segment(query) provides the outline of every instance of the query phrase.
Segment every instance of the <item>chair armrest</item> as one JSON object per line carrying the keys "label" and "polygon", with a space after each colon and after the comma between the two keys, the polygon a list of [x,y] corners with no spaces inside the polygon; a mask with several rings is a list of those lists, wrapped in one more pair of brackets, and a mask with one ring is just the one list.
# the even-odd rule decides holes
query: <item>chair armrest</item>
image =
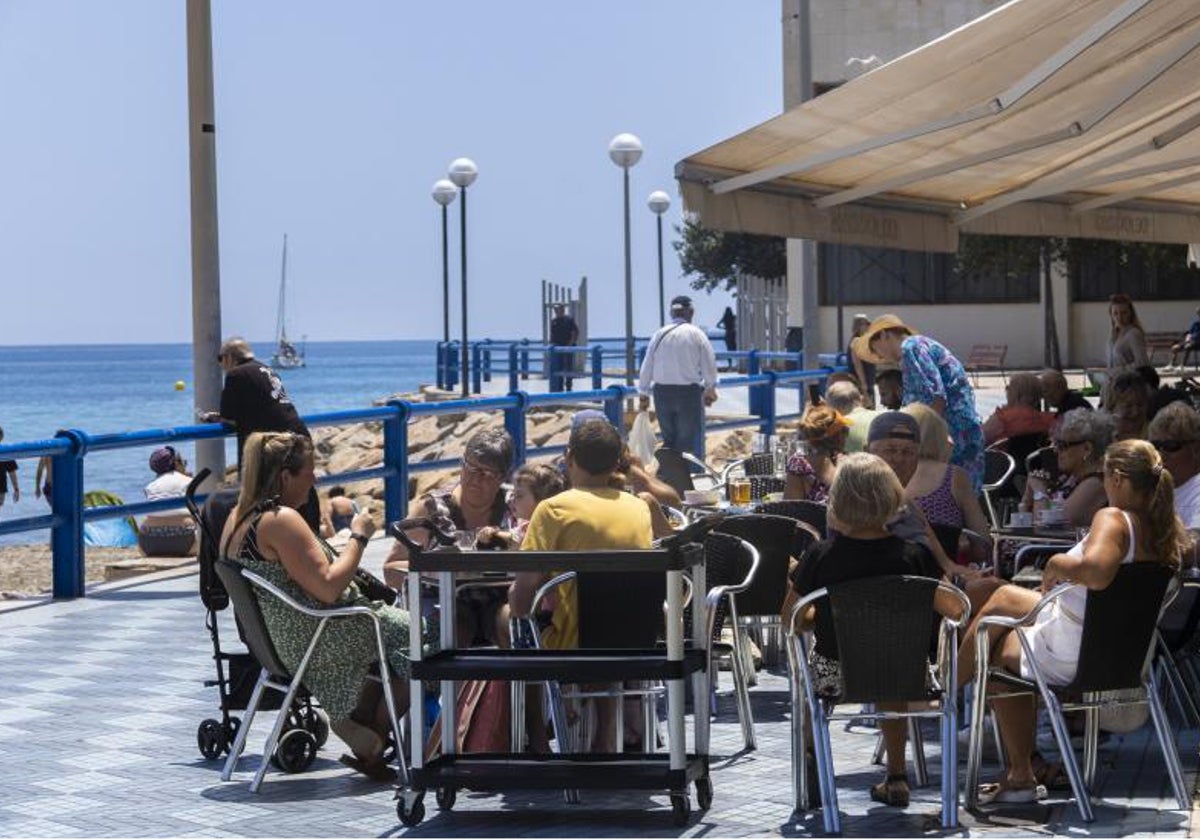
{"label": "chair armrest", "polygon": [[981,630],[986,627],[1000,627],[1012,629],[1032,625],[1040,612],[1063,595],[1068,589],[1077,584],[1067,583],[1060,583],[1050,592],[1043,596],[1035,606],[1024,616],[1020,618],[1012,618],[1000,616],[990,616],[979,619],[978,626]]}
{"label": "chair armrest", "polygon": [[359,605],[342,607],[320,608],[311,608],[300,603],[273,584],[256,574],[243,568],[240,573],[254,586],[267,592],[280,600],[289,607],[310,617],[321,619],[343,617],[368,614],[373,620],[377,620],[373,610],[367,606]]}
{"label": "chair armrest", "polygon": [[1067,546],[1060,544],[1045,544],[1029,543],[1021,546],[1016,553],[1014,560],[1014,573],[1022,568],[1022,558],[1028,554],[1036,552],[1045,552],[1062,553]]}
{"label": "chair armrest", "polygon": [[537,612],[542,600],[548,595],[551,590],[564,583],[575,578],[578,574],[574,571],[569,571],[560,574],[552,578],[542,585],[534,594],[530,610],[531,615]]}
{"label": "chair armrest", "polygon": [[937,589],[949,594],[957,600],[961,608],[960,616],[956,619],[942,616],[943,621],[949,624],[956,630],[967,624],[971,616],[971,607],[969,599],[965,593],[958,587],[940,579],[937,583]]}
{"label": "chair armrest", "polygon": [[795,633],[795,621],[799,614],[810,605],[822,598],[827,597],[828,593],[828,589],[823,587],[812,592],[798,600],[791,610],[787,624],[784,628],[784,633],[791,636],[803,635]]}

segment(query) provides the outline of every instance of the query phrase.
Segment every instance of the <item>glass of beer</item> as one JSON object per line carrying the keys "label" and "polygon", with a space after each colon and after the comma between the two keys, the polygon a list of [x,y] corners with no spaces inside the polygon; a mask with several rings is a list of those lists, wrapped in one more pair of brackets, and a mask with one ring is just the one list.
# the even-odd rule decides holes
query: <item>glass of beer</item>
{"label": "glass of beer", "polygon": [[731,479],[730,486],[729,498],[731,505],[740,507],[749,506],[751,499],[751,487],[749,479],[745,478]]}

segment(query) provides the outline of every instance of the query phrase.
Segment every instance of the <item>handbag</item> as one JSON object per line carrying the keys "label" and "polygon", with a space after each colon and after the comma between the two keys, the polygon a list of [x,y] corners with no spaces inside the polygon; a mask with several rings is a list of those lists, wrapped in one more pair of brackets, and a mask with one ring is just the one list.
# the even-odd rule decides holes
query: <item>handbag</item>
{"label": "handbag", "polygon": [[657,439],[652,427],[648,412],[643,410],[637,413],[629,433],[628,443],[630,451],[644,464],[649,464],[653,462]]}
{"label": "handbag", "polygon": [[[466,680],[461,685],[456,704],[456,753],[500,753],[509,751],[511,710],[510,682],[501,680]],[[441,753],[442,733],[440,717],[435,721],[425,748],[427,762]]]}

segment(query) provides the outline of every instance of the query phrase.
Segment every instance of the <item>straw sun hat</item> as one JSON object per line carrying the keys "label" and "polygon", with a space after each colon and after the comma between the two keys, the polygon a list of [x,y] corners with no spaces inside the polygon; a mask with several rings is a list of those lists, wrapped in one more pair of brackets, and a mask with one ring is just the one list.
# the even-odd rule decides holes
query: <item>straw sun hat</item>
{"label": "straw sun hat", "polygon": [[879,356],[870,349],[870,344],[872,340],[885,330],[897,329],[902,330],[911,335],[915,334],[914,330],[903,323],[899,317],[893,314],[885,314],[875,319],[863,334],[852,341],[851,346],[854,353],[862,360],[874,364],[886,363],[892,361]]}

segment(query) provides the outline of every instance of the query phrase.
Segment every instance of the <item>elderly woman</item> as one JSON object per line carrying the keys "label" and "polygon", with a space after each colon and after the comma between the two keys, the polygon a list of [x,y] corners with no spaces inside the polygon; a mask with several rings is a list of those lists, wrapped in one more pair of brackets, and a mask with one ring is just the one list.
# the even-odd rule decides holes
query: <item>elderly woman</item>
{"label": "elderly woman", "polygon": [[1074,409],[1064,415],[1055,432],[1053,444],[1057,460],[1057,475],[1035,470],[1029,474],[1020,510],[1038,512],[1056,504],[1061,504],[1071,527],[1087,527],[1098,511],[1108,504],[1103,481],[1103,456],[1114,437],[1115,427],[1112,417],[1105,411]]}
{"label": "elderly woman", "polygon": [[920,428],[920,439],[917,468],[905,486],[905,497],[920,509],[930,524],[966,528],[981,534],[987,534],[989,526],[969,478],[961,468],[949,463],[951,449],[948,428],[944,420],[925,404],[914,403],[901,410],[916,419]]}
{"label": "elderly woman", "polygon": [[1030,435],[1047,435],[1055,420],[1054,414],[1041,411],[1042,389],[1038,376],[1031,373],[1017,373],[1010,378],[1006,387],[1006,405],[997,408],[982,426],[985,443],[990,445],[1002,439]]}
{"label": "elderly woman", "polygon": [[[790,602],[820,588],[859,579],[887,575],[940,576],[937,565],[925,547],[890,534],[887,524],[896,516],[904,501],[903,489],[892,468],[876,456],[864,453],[846,455],[831,488],[829,518],[836,535],[809,548],[791,574],[794,596],[789,597]],[[816,692],[824,696],[839,696],[843,690],[837,643],[827,602],[822,600],[804,619],[806,624],[815,623],[815,643],[808,660]],[[906,722],[898,719],[880,721],[886,748],[886,779],[870,788],[871,799],[891,806],[906,807],[910,801],[905,759]],[[934,605],[941,610],[957,609],[940,592]],[[904,711],[904,704],[880,704],[881,710]]]}
{"label": "elderly woman", "polygon": [[[1121,565],[1136,562],[1164,563],[1178,570],[1182,550],[1188,543],[1187,535],[1174,510],[1174,483],[1155,448],[1145,441],[1133,440],[1111,444],[1104,457],[1104,485],[1110,505],[1095,514],[1089,534],[1066,553],[1054,555],[1045,567],[1042,593],[1066,582],[1074,584],[1052,608],[1041,611],[1033,627],[1025,631],[1040,674],[1053,684],[1068,684],[1077,670],[1088,590],[1103,590],[1113,581]],[[994,708],[1009,762],[1005,776],[997,783],[981,786],[980,799],[984,802],[1032,802],[1045,794],[1034,771],[1035,699],[1027,695],[995,698]],[[960,650],[960,680],[964,685],[974,675],[977,627],[981,618],[995,615],[1018,617],[1028,614],[1039,601],[1040,593],[1008,584],[995,591],[965,634]],[[1010,632],[995,627],[992,659],[1013,673],[1030,680],[1034,677],[1017,638]]]}
{"label": "elderly woman", "polygon": [[945,346],[927,336],[919,335],[896,316],[889,314],[876,319],[862,336],[855,340],[859,355],[871,361],[898,363],[902,371],[905,404],[919,402],[928,405],[946,420],[953,443],[951,462],[966,470],[976,492],[981,488],[985,466],[983,433],[975,405],[974,393],[962,364]]}
{"label": "elderly woman", "polygon": [[1133,370],[1123,370],[1108,380],[1104,389],[1102,401],[1104,408],[1111,412],[1115,422],[1115,440],[1123,440],[1146,437],[1149,418],[1152,389],[1141,374]]}
{"label": "elderly woman", "polygon": [[[409,613],[362,596],[354,577],[375,526],[369,512],[356,515],[351,524],[351,539],[340,555],[318,539],[296,509],[306,501],[314,485],[313,442],[306,436],[291,432],[250,434],[244,447],[242,487],[234,513],[226,521],[221,543],[223,552],[309,607],[362,605],[370,608],[380,619],[398,714],[408,709],[409,641]],[[387,778],[391,772],[382,758],[390,719],[378,684],[364,680],[377,657],[373,626],[364,616],[332,621],[324,630],[306,671],[305,683],[329,714],[334,731],[350,746],[354,756],[343,756],[342,762],[374,778]],[[257,595],[270,638],[284,664],[297,669],[318,623],[266,594]]]}
{"label": "elderly woman", "polygon": [[784,498],[826,502],[836,473],[838,460],[844,452],[851,423],[837,411],[827,405],[815,405],[808,408],[799,423],[799,430],[803,443],[803,449],[792,454],[787,461]]}
{"label": "elderly woman", "polygon": [[1110,334],[1107,347],[1107,365],[1110,372],[1136,369],[1150,364],[1145,343],[1145,333],[1130,297],[1124,294],[1113,294],[1109,300]]}

